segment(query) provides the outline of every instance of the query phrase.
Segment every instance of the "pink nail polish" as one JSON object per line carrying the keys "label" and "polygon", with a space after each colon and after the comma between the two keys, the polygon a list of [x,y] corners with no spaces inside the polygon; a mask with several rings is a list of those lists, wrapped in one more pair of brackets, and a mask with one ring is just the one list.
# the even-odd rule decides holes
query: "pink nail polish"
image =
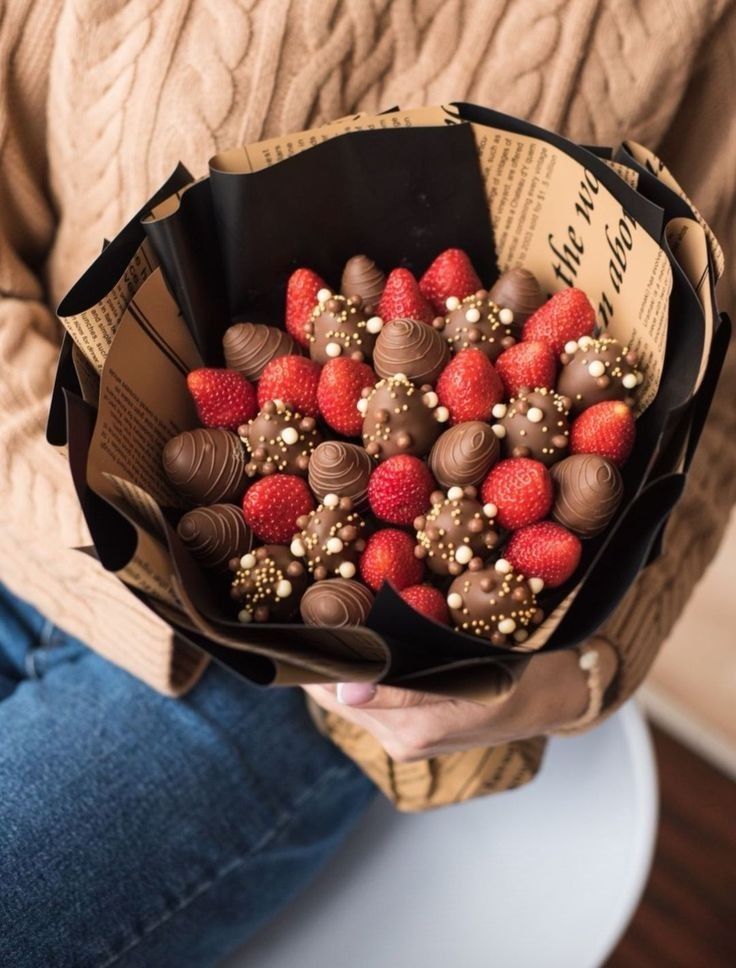
{"label": "pink nail polish", "polygon": [[366,703],[374,697],[376,693],[376,687],[371,683],[338,683],[336,693],[338,702],[347,705],[354,706],[358,706]]}

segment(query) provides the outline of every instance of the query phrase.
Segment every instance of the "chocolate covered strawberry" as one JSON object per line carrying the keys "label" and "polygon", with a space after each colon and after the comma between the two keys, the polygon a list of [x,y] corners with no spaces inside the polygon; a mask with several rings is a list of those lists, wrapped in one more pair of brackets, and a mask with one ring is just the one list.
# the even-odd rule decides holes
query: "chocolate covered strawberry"
{"label": "chocolate covered strawberry", "polygon": [[423,564],[414,554],[414,541],[406,532],[395,529],[386,529],[375,532],[369,539],[359,562],[360,573],[365,585],[377,592],[385,580],[390,581],[398,591],[412,585],[418,584],[421,580],[424,568]]}
{"label": "chocolate covered strawberry", "polygon": [[386,323],[396,319],[411,319],[430,324],[435,316],[431,306],[423,296],[416,280],[412,273],[404,268],[393,269],[387,279],[378,306],[378,316]]}
{"label": "chocolate covered strawberry", "polygon": [[288,333],[303,347],[309,347],[309,339],[305,327],[311,318],[313,310],[318,301],[317,295],[320,291],[328,288],[326,283],[318,274],[307,268],[299,268],[292,273],[287,284],[285,316],[285,323]]}
{"label": "chocolate covered strawberry", "polygon": [[437,314],[444,316],[447,311],[447,298],[456,297],[461,300],[483,288],[482,284],[467,254],[459,248],[450,248],[438,255],[420,279],[419,286],[421,293],[431,304]]}
{"label": "chocolate covered strawberry", "polygon": [[547,515],[553,503],[554,491],[552,479],[548,470],[541,462],[527,458],[509,458],[498,463],[492,468],[481,487],[481,498],[485,506],[491,503],[496,509],[495,521],[504,528],[514,530],[539,521]]}
{"label": "chocolate covered strawberry", "polygon": [[419,613],[441,624],[449,625],[449,612],[445,596],[438,588],[425,584],[406,587],[400,593],[401,598]]}
{"label": "chocolate covered strawberry", "polygon": [[235,431],[242,424],[252,419],[258,411],[256,392],[252,384],[238,371],[222,368],[201,368],[190,371],[187,377],[187,387],[194,401],[199,419],[205,428],[223,428]]}
{"label": "chocolate covered strawberry", "polygon": [[631,409],[622,401],[604,401],[586,409],[573,423],[570,432],[570,454],[596,454],[609,460],[618,467],[622,467],[630,455],[635,439],[635,421]]}
{"label": "chocolate covered strawberry", "polygon": [[319,409],[317,392],[321,371],[320,365],[306,357],[291,355],[274,358],[266,366],[259,380],[257,391],[260,409],[270,400],[281,400],[290,408],[305,416],[319,417]]}
{"label": "chocolate covered strawberry", "polygon": [[494,365],[509,397],[516,397],[523,388],[534,390],[543,387],[554,390],[557,368],[557,358],[553,350],[547,343],[540,340],[516,343],[503,352],[496,360]]}
{"label": "chocolate covered strawberry", "polygon": [[357,408],[363,389],[375,386],[378,378],[369,365],[346,357],[340,356],[327,362],[322,368],[317,390],[317,400],[320,412],[325,422],[334,430],[343,435],[352,437],[360,436],[364,418]]}
{"label": "chocolate covered strawberry", "polygon": [[561,585],[571,577],[579,563],[582,549],[580,540],[563,526],[550,521],[542,521],[522,528],[514,532],[505,549],[505,558],[514,568],[528,579],[539,579],[548,587],[553,588]]}
{"label": "chocolate covered strawberry", "polygon": [[481,350],[472,348],[460,351],[450,362],[440,375],[436,388],[439,401],[449,411],[452,424],[475,420],[486,421],[490,420],[493,407],[504,399],[504,390],[503,385],[493,365],[488,358]]}
{"label": "chocolate covered strawberry", "polygon": [[297,519],[310,513],[315,508],[315,502],[305,481],[298,476],[276,473],[258,480],[246,492],[242,503],[244,519],[255,535],[264,542],[288,544],[297,530]]}
{"label": "chocolate covered strawberry", "polygon": [[529,317],[523,328],[523,338],[524,342],[540,340],[547,343],[556,354],[560,354],[567,343],[578,340],[585,335],[591,335],[595,327],[595,310],[583,291],[574,287],[561,290],[556,293]]}
{"label": "chocolate covered strawberry", "polygon": [[424,513],[430,507],[430,494],[438,488],[425,462],[418,457],[407,455],[395,455],[382,462],[372,473],[368,486],[368,498],[372,511],[376,516],[389,523],[399,525],[411,525],[416,517]]}

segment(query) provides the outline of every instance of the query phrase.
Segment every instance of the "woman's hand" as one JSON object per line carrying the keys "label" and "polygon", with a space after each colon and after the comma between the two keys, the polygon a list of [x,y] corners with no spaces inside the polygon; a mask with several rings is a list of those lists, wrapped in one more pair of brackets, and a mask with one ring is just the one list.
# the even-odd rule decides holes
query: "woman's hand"
{"label": "woman's hand", "polygon": [[[343,683],[339,685],[314,685],[302,687],[319,705],[364,728],[374,735],[393,759],[401,763],[482,746],[490,746],[532,737],[559,729],[581,716],[589,705],[589,692],[585,674],[580,670],[578,650],[539,655],[525,670],[517,687],[506,697],[491,705],[465,700],[459,700],[388,686],[374,686],[364,683]],[[614,650],[601,638],[590,642],[598,650],[603,689],[607,688],[615,675],[617,660]]]}

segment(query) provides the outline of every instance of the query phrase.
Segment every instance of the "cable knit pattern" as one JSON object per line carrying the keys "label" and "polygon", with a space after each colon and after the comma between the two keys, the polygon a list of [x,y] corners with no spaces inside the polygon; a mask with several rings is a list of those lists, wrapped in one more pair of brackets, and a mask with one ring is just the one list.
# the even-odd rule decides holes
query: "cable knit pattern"
{"label": "cable knit pattern", "polygon": [[[583,0],[371,0],[6,0],[0,26],[0,459],[2,542],[0,578],[90,645],[165,692],[181,692],[202,668],[199,658],[173,643],[166,628],[91,557],[68,549],[89,543],[65,463],[42,439],[60,332],[50,309],[98,251],[103,237],[112,237],[180,159],[199,175],[214,151],[274,133],[299,129],[354,111],[464,99],[485,103],[560,130],[583,142],[613,143],[627,135],[658,148],[712,223],[728,252],[733,246],[736,217],[731,159],[736,156],[736,118],[731,91],[736,70],[736,16],[733,0],[653,0],[645,4]],[[643,574],[606,631],[621,653],[617,702],[638,685],[717,545],[736,492],[735,420],[731,374],[720,394],[686,496],[668,528],[665,556]],[[734,262],[720,296],[726,306],[734,289]]]}

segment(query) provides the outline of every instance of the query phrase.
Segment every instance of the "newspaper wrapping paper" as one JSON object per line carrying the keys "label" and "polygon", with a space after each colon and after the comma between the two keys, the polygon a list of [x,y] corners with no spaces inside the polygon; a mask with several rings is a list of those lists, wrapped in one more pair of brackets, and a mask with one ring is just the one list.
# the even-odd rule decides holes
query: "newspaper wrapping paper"
{"label": "newspaper wrapping paper", "polygon": [[[201,356],[166,285],[154,250],[147,240],[142,242],[124,271],[98,302],[61,319],[74,342],[75,366],[87,400],[94,396],[99,375],[99,408],[87,464],[88,485],[130,522],[138,538],[132,559],[116,571],[123,581],[150,597],[151,605],[180,629],[208,637],[215,657],[232,648],[269,657],[275,670],[271,684],[381,678],[390,667],[382,637],[367,629],[358,648],[331,631],[317,630],[316,649],[289,647],[289,629],[260,629],[237,641],[201,610],[201,602],[181,580],[181,570],[172,558],[172,533],[162,509],[182,506],[160,471],[160,452],[168,437],[198,424],[182,377],[201,362]],[[667,255],[588,169],[559,148],[524,134],[471,123],[494,232],[499,269],[519,264],[531,269],[550,293],[572,283],[588,292],[607,331],[638,348],[647,366],[648,384],[641,410],[654,400],[664,364],[672,273]],[[352,756],[363,746],[362,766],[397,804],[409,810],[486,793],[492,775],[494,788],[519,785],[534,774],[542,751],[539,743],[517,744],[504,750],[437,758],[422,766],[390,764],[383,753],[341,723],[331,723],[331,735]],[[454,108],[423,108],[379,116],[345,119],[312,131],[251,145],[215,156],[210,168],[230,173],[256,172],[338,136],[364,130],[441,126],[458,122]],[[717,244],[696,212],[693,217],[667,227],[672,247],[703,304],[706,323],[698,383],[706,369],[714,318],[712,266],[720,267]],[[523,660],[486,666],[469,658],[428,683],[419,675],[405,677],[405,684],[489,702],[508,691],[523,668]],[[560,623],[578,591],[572,589],[548,617],[529,645],[538,650]],[[186,185],[152,208],[151,221],[171,214],[187,190]],[[633,187],[638,174],[625,163],[609,161],[610,166]],[[443,772],[452,782],[439,782]],[[149,366],[139,366],[144,354]]]}

